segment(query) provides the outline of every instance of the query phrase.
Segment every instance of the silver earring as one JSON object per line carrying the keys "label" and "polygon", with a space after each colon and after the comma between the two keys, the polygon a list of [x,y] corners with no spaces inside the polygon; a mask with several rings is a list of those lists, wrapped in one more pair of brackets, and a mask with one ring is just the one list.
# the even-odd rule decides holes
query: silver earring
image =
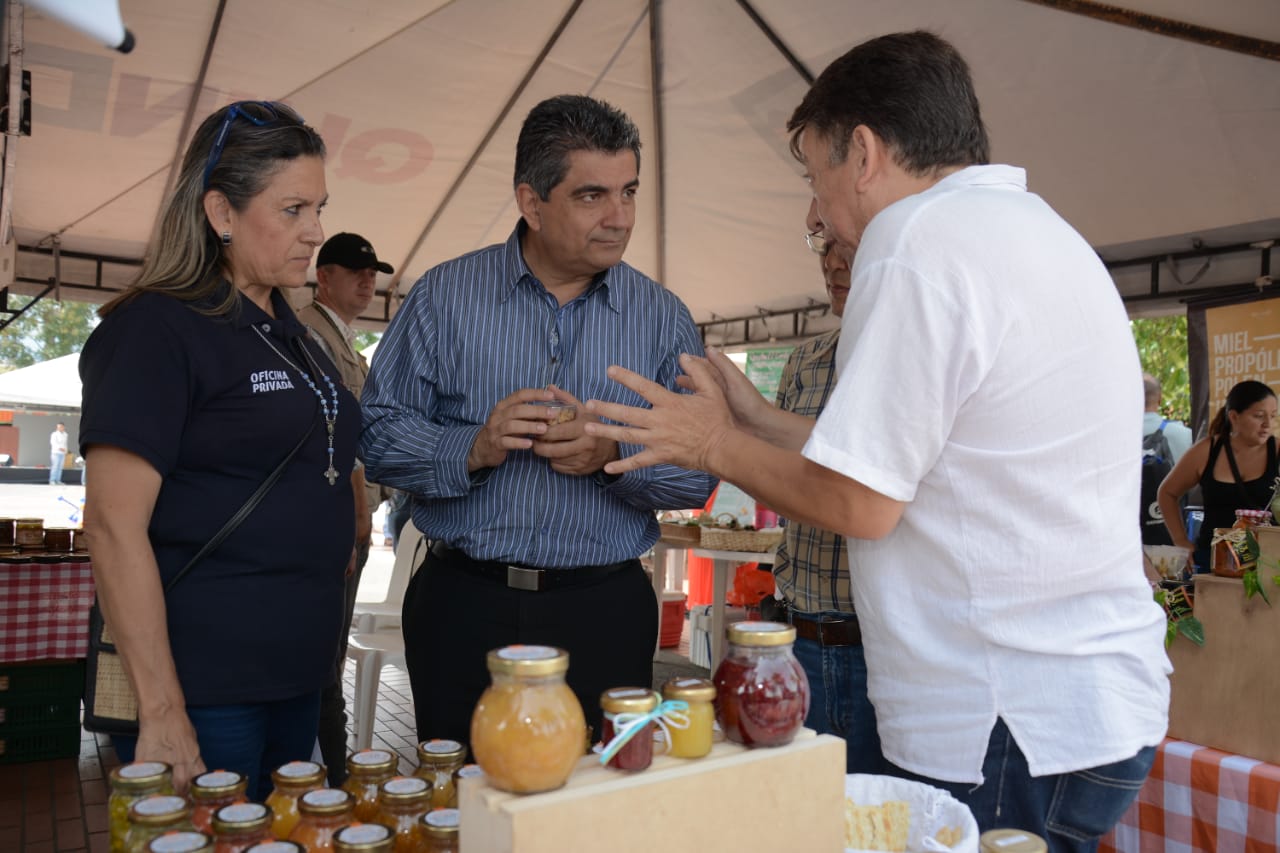
{"label": "silver earring", "polygon": [[232,234],[228,231],[224,231],[221,235],[221,241],[224,246],[228,246],[231,245],[232,239]]}

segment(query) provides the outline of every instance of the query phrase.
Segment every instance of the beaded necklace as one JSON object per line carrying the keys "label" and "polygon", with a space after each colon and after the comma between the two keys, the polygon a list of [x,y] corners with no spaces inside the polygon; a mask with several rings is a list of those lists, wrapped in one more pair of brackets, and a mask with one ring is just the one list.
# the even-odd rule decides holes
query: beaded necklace
{"label": "beaded necklace", "polygon": [[279,349],[275,345],[261,330],[257,325],[253,325],[253,329],[268,347],[287,364],[301,375],[303,380],[316,396],[320,402],[322,413],[327,429],[328,451],[328,467],[324,474],[330,486],[334,486],[339,475],[333,463],[334,455],[334,440],[336,421],[338,413],[338,393],[334,383],[327,373],[320,369],[304,345],[301,350],[309,366],[323,378],[329,389],[332,400],[332,412],[329,403],[313,380],[311,374],[299,366]]}

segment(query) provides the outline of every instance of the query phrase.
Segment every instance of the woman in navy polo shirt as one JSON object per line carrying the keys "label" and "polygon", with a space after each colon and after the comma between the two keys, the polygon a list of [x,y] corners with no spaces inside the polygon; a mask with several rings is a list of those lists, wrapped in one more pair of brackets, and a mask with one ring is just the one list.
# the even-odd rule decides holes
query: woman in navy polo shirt
{"label": "woman in navy polo shirt", "polygon": [[[359,424],[358,407],[326,357],[311,344],[280,289],[304,286],[313,251],[324,241],[319,218],[326,195],[322,139],[282,103],[242,102],[218,110],[200,125],[186,154],[175,191],[164,207],[159,234],[132,289],[102,308],[103,320],[83,349],[80,366],[83,381],[82,452],[95,474],[88,484],[86,522],[99,601],[139,700],[140,735],[115,740],[121,760],[163,760],[173,765],[178,786],[206,769],[225,768],[250,776],[249,796],[261,800],[270,791],[270,771],[285,761],[310,758],[316,735],[320,690],[332,677],[343,605],[343,581],[354,543],[351,473]],[[305,435],[309,436],[272,488],[230,537],[166,592],[163,588],[244,503]]]}

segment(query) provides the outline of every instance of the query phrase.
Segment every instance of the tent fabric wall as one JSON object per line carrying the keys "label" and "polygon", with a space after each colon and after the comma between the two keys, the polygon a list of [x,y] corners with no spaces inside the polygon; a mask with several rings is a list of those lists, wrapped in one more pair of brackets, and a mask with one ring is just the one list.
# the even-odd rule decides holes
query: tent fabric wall
{"label": "tent fabric wall", "polygon": [[[1274,144],[1280,133],[1280,63],[1075,15],[1026,0],[454,0],[228,0],[219,18],[217,0],[121,0],[122,14],[138,41],[132,54],[117,55],[27,8],[24,63],[33,73],[34,132],[19,141],[14,223],[20,243],[131,258],[142,257],[176,159],[197,122],[217,106],[239,98],[287,99],[322,132],[329,146],[327,230],[364,233],[397,269],[378,284],[399,294],[434,263],[505,238],[516,221],[511,182],[514,139],[530,106],[561,92],[585,92],[611,101],[633,115],[645,141],[639,214],[627,260],[680,294],[698,321],[825,301],[821,276],[801,240],[810,195],[788,150],[784,122],[807,88],[804,76],[769,38],[770,32],[812,74],[857,41],[899,29],[930,28],[955,42],[972,65],[997,160],[1027,167],[1031,185],[1109,258],[1136,244],[1172,251],[1209,229],[1222,240],[1280,236],[1280,169],[1274,168]],[[1280,42],[1274,0],[1128,0],[1131,9]],[[835,320],[816,316],[808,334],[828,328]]]}

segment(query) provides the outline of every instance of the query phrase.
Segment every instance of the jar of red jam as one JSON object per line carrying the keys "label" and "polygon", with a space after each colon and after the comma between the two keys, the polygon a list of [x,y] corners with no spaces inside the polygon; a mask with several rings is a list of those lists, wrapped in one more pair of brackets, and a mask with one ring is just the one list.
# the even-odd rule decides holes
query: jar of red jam
{"label": "jar of red jam", "polygon": [[211,816],[221,807],[246,800],[247,778],[237,772],[221,770],[215,770],[197,776],[191,783],[189,795],[192,804],[191,821],[197,832],[211,833]]}
{"label": "jar of red jam", "polygon": [[471,722],[471,748],[491,787],[514,793],[536,793],[562,787],[585,752],[586,721],[580,704],[564,680],[569,664],[569,653],[553,647],[516,645],[489,652],[487,662],[493,680],[477,704]]}
{"label": "jar of red jam", "polygon": [[211,825],[215,841],[215,853],[240,853],[254,845],[272,838],[271,830],[273,821],[272,809],[262,804],[249,802],[241,802],[223,806],[212,814]]}
{"label": "jar of red jam", "polygon": [[377,802],[379,785],[396,775],[397,757],[389,751],[378,749],[366,749],[353,753],[347,760],[348,777],[341,787],[357,798],[353,816],[356,821],[367,822],[374,820],[378,810]]}
{"label": "jar of red jam", "polygon": [[419,766],[413,775],[430,781],[432,788],[431,808],[451,808],[457,806],[457,794],[452,775],[462,767],[465,759],[465,747],[457,741],[444,739],[432,739],[418,744],[417,751]]}
{"label": "jar of red jam", "polygon": [[729,648],[713,679],[716,687],[716,717],[727,739],[751,747],[777,746],[789,743],[802,726],[809,708],[810,692],[806,675],[794,655],[795,628],[789,625],[769,622],[739,622],[730,626],[727,633]]}
{"label": "jar of red jam", "polygon": [[657,707],[660,697],[650,689],[625,687],[609,689],[602,694],[600,702],[603,712],[602,741],[607,755],[614,740],[620,732],[631,732],[629,739],[608,759],[607,766],[626,771],[636,771],[646,769],[652,763],[654,721],[650,719],[639,722]]}

